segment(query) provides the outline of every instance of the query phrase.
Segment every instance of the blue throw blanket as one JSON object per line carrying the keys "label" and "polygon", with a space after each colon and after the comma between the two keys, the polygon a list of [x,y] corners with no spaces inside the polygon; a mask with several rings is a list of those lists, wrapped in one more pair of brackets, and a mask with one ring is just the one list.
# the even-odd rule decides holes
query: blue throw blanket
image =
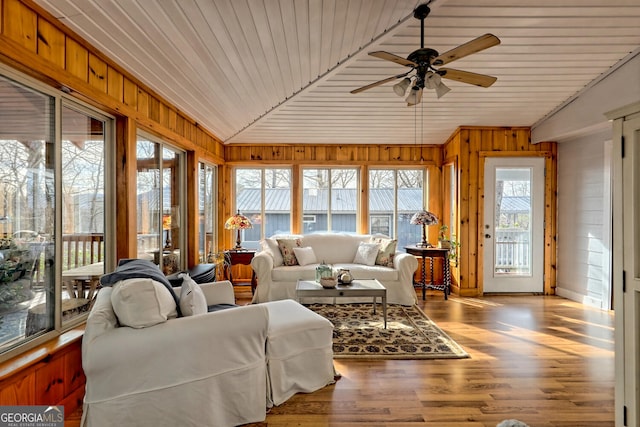
{"label": "blue throw blanket", "polygon": [[148,260],[136,259],[131,259],[124,262],[121,261],[115,271],[104,275],[100,279],[101,286],[111,286],[120,281],[133,278],[149,278],[161,283],[169,290],[176,304],[176,308],[178,317],[183,317],[180,309],[179,300],[166,276],[162,273],[157,265]]}

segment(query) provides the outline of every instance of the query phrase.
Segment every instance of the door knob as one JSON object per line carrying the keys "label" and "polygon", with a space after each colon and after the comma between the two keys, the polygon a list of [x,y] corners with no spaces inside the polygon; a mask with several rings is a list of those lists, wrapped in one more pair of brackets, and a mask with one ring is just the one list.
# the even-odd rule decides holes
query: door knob
{"label": "door knob", "polygon": [[489,234],[485,234],[485,236],[483,237],[487,238],[491,238],[491,235]]}

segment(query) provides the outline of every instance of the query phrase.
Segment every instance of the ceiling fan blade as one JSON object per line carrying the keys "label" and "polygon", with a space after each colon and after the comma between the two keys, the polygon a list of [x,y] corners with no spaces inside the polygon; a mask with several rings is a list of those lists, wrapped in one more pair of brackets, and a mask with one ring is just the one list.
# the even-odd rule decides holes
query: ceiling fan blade
{"label": "ceiling fan blade", "polygon": [[485,34],[446,52],[434,58],[432,65],[437,66],[443,65],[496,45],[500,44],[500,39],[492,34]]}
{"label": "ceiling fan blade", "polygon": [[408,73],[405,73],[394,76],[389,77],[384,79],[361,87],[353,90],[349,93],[356,94],[369,89],[383,84],[396,79],[403,77],[404,77],[410,72],[406,72]]}
{"label": "ceiling fan blade", "polygon": [[382,51],[375,51],[373,52],[369,52],[369,55],[372,56],[389,61],[405,66],[417,67],[417,64],[412,61],[388,52]]}
{"label": "ceiling fan blade", "polygon": [[492,85],[498,78],[492,76],[465,71],[455,69],[441,68],[436,72],[443,78],[459,81],[465,83],[483,87],[488,87]]}

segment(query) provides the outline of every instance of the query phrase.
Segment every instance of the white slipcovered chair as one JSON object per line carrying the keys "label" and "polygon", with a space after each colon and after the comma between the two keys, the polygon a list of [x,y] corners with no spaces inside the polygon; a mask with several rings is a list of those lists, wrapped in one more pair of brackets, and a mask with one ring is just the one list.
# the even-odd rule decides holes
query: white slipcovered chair
{"label": "white slipcovered chair", "polygon": [[[112,297],[120,284],[100,289],[87,322],[83,342],[83,367],[87,378],[81,426],[135,425],[140,426],[232,426],[265,420],[267,407],[283,403],[296,392],[312,392],[334,381],[331,323],[292,300],[238,307],[186,317],[172,318],[149,327],[120,327],[112,302]],[[205,296],[207,305],[220,304],[233,304],[235,300],[231,282],[224,281],[199,285]],[[180,288],[175,288],[176,294],[180,295]]]}

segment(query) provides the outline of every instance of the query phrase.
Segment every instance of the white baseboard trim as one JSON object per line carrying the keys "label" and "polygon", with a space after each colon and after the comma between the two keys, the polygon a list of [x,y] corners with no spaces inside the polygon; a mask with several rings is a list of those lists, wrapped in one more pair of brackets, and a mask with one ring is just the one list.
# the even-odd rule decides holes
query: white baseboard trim
{"label": "white baseboard trim", "polygon": [[581,303],[587,306],[605,310],[606,305],[604,304],[602,300],[587,296],[574,291],[569,290],[562,288],[556,287],[555,292],[558,296],[574,301]]}

